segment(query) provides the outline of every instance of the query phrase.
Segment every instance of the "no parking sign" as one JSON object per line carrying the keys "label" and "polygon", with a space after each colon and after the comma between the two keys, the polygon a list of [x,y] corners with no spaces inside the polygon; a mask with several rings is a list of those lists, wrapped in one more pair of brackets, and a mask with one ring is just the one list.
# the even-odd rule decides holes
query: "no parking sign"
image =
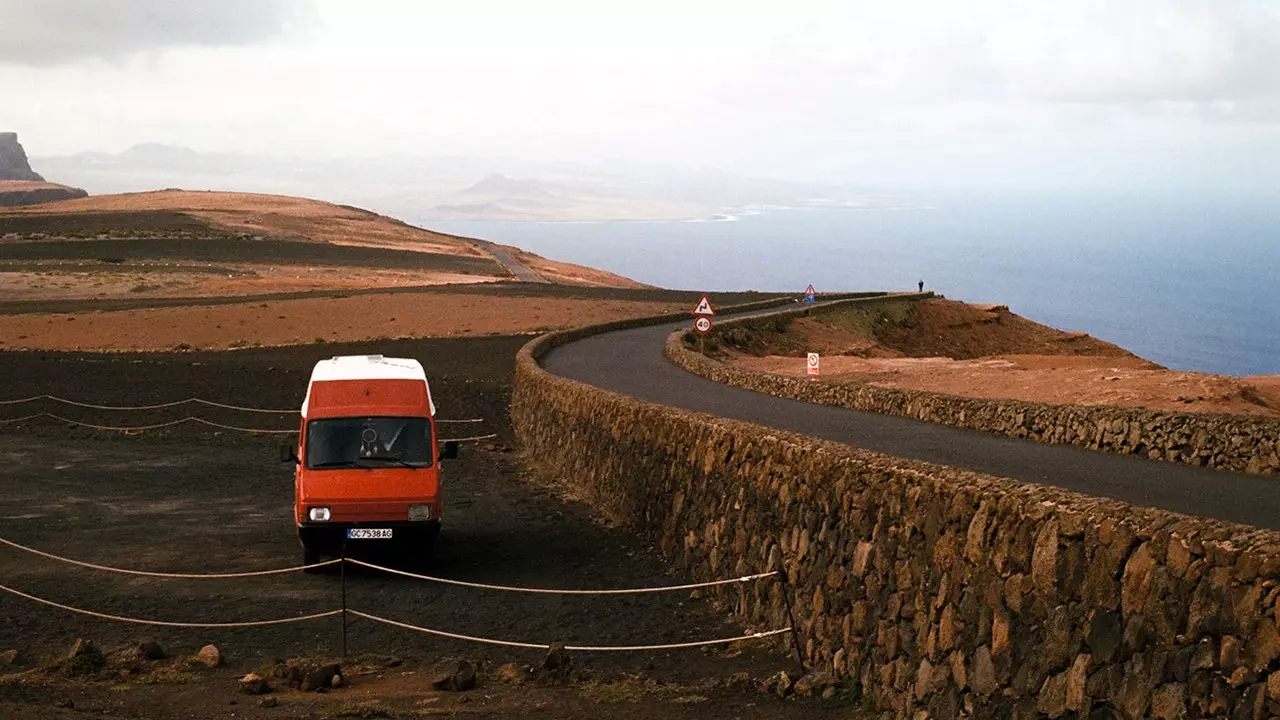
{"label": "no parking sign", "polygon": [[809,376],[814,376],[814,380],[819,375],[820,369],[820,357],[818,353],[811,352],[807,354],[807,372]]}

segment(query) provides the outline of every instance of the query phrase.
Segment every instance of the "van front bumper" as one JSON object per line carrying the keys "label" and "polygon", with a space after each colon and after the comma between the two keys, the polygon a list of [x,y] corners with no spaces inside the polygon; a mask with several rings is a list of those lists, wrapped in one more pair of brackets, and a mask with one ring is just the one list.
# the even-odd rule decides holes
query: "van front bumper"
{"label": "van front bumper", "polygon": [[[323,555],[340,556],[348,552],[355,552],[393,546],[400,547],[419,547],[428,546],[434,542],[440,531],[440,520],[431,521],[349,522],[305,523],[297,526],[299,539],[304,546]],[[373,530],[391,530],[391,538],[348,538],[348,531],[352,529]]]}

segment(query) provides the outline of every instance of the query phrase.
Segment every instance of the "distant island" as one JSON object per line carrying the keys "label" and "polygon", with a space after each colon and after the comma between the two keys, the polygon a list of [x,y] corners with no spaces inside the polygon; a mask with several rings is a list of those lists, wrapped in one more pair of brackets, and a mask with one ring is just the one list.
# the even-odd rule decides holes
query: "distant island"
{"label": "distant island", "polygon": [[611,220],[714,220],[752,213],[768,207],[862,207],[875,202],[876,194],[865,189],[798,183],[742,176],[711,168],[684,169],[619,161],[591,165],[452,156],[387,156],[371,158],[314,159],[235,152],[214,153],[158,143],[143,143],[117,153],[91,152],[36,158],[43,170],[98,195],[164,189],[249,191],[323,198],[417,221],[460,220],[604,221]]}

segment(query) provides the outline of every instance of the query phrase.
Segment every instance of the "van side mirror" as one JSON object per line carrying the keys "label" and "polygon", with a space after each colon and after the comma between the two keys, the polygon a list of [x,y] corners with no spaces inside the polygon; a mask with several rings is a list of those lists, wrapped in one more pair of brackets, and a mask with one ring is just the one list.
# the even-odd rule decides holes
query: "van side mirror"
{"label": "van side mirror", "polygon": [[300,461],[292,444],[287,443],[281,445],[279,449],[280,459],[281,463],[287,463],[291,462],[296,464]]}
{"label": "van side mirror", "polygon": [[444,442],[440,457],[442,459],[456,459],[458,456],[458,443],[455,441],[447,441]]}

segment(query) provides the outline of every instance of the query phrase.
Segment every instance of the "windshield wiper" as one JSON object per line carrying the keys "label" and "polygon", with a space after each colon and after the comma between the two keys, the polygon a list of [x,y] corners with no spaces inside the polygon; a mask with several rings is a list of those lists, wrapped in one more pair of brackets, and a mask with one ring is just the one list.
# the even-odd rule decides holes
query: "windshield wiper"
{"label": "windshield wiper", "polygon": [[[361,460],[380,460],[389,461],[411,469],[418,469],[422,466],[411,463],[398,456],[381,455],[383,456],[369,456],[358,458],[357,463]],[[371,466],[365,465],[359,465],[360,467],[371,468]]]}
{"label": "windshield wiper", "polygon": [[355,468],[366,469],[372,469],[373,466],[361,465],[357,462],[349,460],[339,460],[313,464],[308,467],[312,469]]}

